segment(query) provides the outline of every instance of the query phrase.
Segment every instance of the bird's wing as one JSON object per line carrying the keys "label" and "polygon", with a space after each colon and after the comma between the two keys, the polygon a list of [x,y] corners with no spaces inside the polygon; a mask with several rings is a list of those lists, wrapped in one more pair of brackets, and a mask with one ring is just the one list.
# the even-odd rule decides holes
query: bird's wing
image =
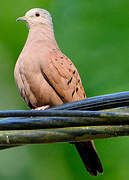
{"label": "bird's wing", "polygon": [[41,66],[43,76],[47,81],[49,84],[62,100],[64,102],[69,102],[76,101],[82,99],[83,99],[86,97],[85,92],[83,88],[79,74],[76,68],[73,64],[70,59],[69,59],[64,55],[60,52],[55,52],[51,54],[49,58],[49,63],[47,67],[47,68],[42,69],[42,67]]}

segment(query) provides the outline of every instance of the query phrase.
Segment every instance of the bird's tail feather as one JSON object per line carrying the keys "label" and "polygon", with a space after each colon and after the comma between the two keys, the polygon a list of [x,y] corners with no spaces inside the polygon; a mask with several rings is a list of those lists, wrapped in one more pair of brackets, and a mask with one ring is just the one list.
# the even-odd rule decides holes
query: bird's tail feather
{"label": "bird's tail feather", "polygon": [[74,143],[76,147],[83,162],[87,170],[91,175],[96,176],[97,176],[98,173],[103,173],[103,170],[102,165],[100,161],[99,157],[96,151],[96,149],[94,145],[93,141],[88,141],[86,142],[80,142]]}

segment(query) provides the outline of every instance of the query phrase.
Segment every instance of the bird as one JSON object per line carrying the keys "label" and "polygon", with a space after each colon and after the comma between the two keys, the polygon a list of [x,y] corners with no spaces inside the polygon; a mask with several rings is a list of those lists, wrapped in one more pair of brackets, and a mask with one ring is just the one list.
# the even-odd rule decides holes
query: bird
{"label": "bird", "polygon": [[[26,12],[25,16],[17,18],[17,21],[24,21],[26,24],[29,30],[28,36],[25,44],[19,56],[14,69],[14,76],[17,87],[22,97],[30,109],[45,110],[51,107],[59,105],[70,102],[81,100],[86,98],[86,96],[81,80],[80,76],[75,66],[72,62],[67,56],[63,54],[58,45],[55,38],[52,19],[51,14],[47,10],[39,8],[35,8]],[[93,141],[87,141],[85,142],[75,142],[74,144],[83,162],[86,169],[91,175],[96,176],[103,173],[103,168],[95,147]]]}

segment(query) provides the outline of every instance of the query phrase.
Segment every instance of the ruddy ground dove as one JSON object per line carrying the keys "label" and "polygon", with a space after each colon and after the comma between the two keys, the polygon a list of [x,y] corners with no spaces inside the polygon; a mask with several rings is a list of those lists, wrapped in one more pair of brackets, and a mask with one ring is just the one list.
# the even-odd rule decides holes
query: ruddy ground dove
{"label": "ruddy ground dove", "polygon": [[[80,77],[76,68],[68,57],[65,56],[60,50],[55,39],[52,20],[51,16],[49,12],[43,9],[37,8],[28,11],[24,16],[16,19],[20,21],[25,21],[29,29],[28,37],[24,47],[20,55],[16,64],[14,73],[16,84],[18,88],[21,95],[27,104],[31,109],[35,109],[35,108],[43,110],[47,108],[69,102],[80,100],[86,98],[86,97],[81,81]],[[94,145],[92,141],[82,142],[74,143],[86,168],[90,174],[95,176],[99,173],[103,173],[103,169],[100,160],[98,156]]]}

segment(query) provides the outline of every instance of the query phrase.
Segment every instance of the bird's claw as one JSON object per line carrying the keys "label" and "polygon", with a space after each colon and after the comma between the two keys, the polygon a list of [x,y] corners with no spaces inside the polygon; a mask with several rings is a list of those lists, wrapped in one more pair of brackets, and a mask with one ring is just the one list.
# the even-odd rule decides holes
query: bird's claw
{"label": "bird's claw", "polygon": [[38,107],[31,110],[47,110],[50,106],[49,105],[45,105],[45,106]]}

